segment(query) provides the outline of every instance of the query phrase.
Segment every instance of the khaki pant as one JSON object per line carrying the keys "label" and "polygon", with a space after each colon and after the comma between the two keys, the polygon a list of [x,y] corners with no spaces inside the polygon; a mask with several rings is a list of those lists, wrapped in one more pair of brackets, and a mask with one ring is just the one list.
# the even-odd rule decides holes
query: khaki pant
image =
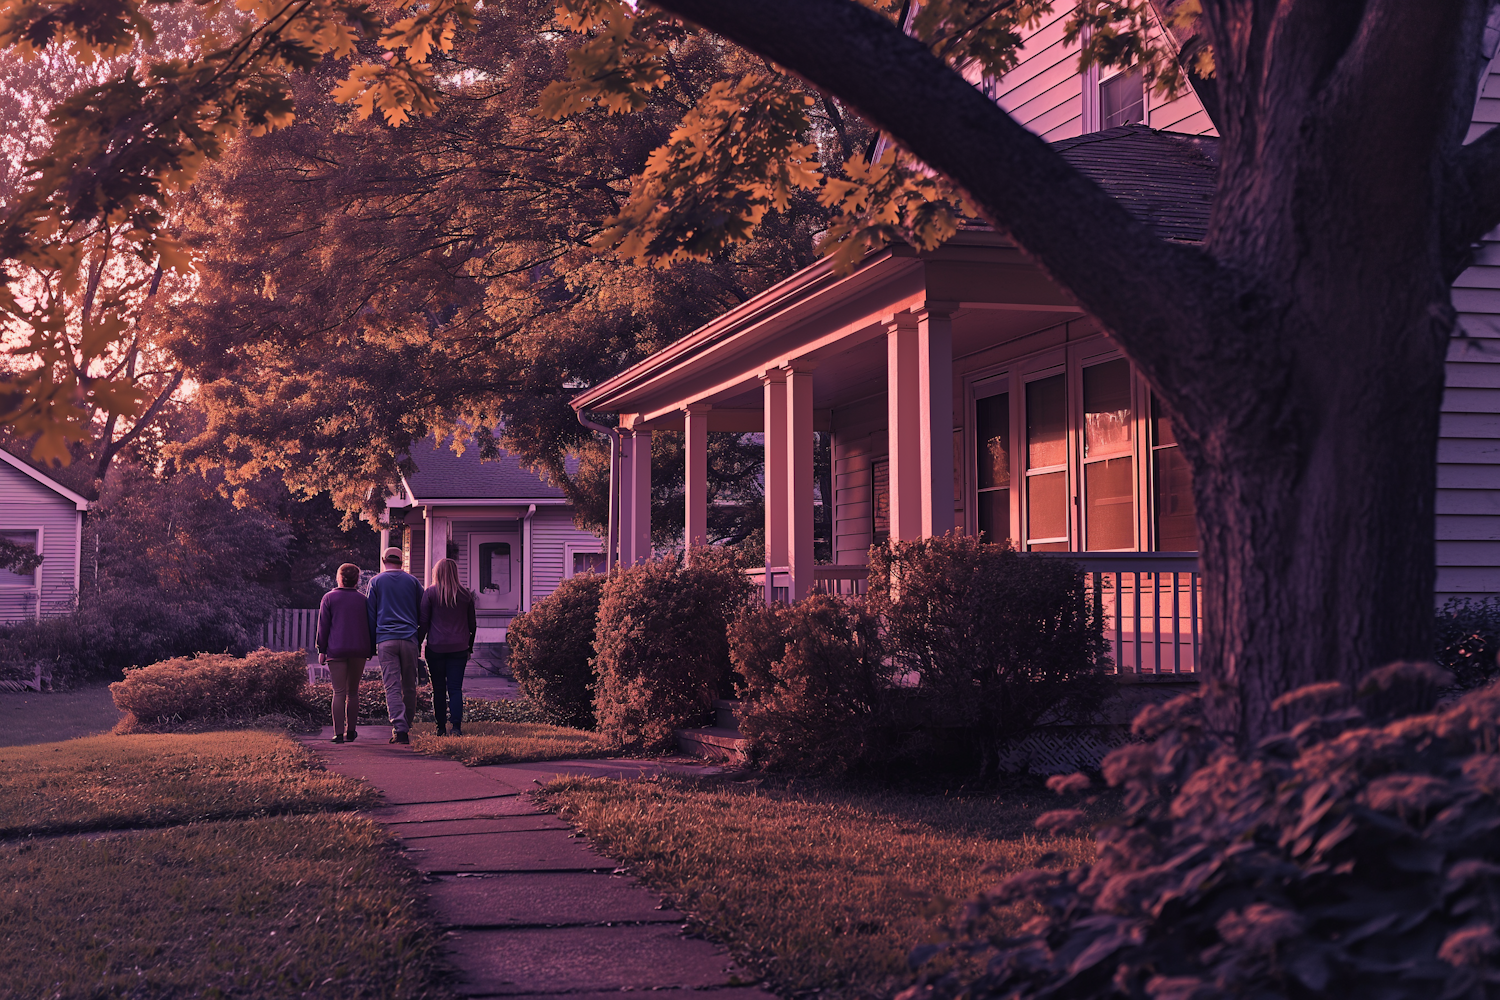
{"label": "khaki pant", "polygon": [[409,732],[410,723],[417,710],[417,670],[418,644],[413,640],[389,640],[378,643],[377,648],[389,717],[394,731],[400,733]]}
{"label": "khaki pant", "polygon": [[359,688],[367,657],[335,658],[327,660],[333,690],[332,703],[332,713],[335,733],[342,734],[354,729],[358,718]]}

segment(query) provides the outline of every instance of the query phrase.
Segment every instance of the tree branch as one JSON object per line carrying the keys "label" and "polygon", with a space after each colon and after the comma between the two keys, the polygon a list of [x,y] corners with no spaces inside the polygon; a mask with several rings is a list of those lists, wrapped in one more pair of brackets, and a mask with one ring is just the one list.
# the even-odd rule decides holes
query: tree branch
{"label": "tree branch", "polygon": [[116,441],[107,443],[96,470],[95,479],[103,479],[114,457],[140,434],[156,417],[183,380],[184,373],[180,368],[165,388],[147,410],[134,423],[130,430],[123,435]]}
{"label": "tree branch", "polygon": [[894,24],[853,0],[656,0],[657,5],[769,58],[854,107],[907,146],[917,157],[964,188],[992,223],[1001,228],[1115,334],[1133,357],[1151,367],[1181,352],[1201,353],[1209,331],[1226,332],[1231,317],[1210,298],[1221,277],[1213,262],[1199,249],[1162,242],[1103,190]]}

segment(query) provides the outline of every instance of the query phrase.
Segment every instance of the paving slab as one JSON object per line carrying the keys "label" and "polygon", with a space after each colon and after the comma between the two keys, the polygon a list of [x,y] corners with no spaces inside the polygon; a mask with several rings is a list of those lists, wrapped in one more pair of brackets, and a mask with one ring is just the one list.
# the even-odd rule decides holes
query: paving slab
{"label": "paving slab", "polygon": [[737,974],[726,951],[705,941],[685,937],[672,925],[465,931],[449,941],[453,962],[463,971],[455,990],[465,996],[500,996],[521,994],[675,988],[701,988],[743,984],[744,973]]}
{"label": "paving slab", "polygon": [[571,831],[572,827],[552,814],[481,817],[426,821],[409,821],[392,825],[392,832],[404,840],[418,839],[480,833],[508,833],[553,830]]}
{"label": "paving slab", "polygon": [[626,877],[606,874],[568,873],[516,873],[440,877],[426,887],[435,912],[441,913],[446,926],[458,928],[497,928],[511,926],[572,925],[597,925],[611,923],[656,923],[681,924],[684,916],[674,909],[662,908],[662,898]]}
{"label": "paving slab", "polygon": [[[378,821],[389,824],[400,824],[431,821],[516,816],[540,817],[547,814],[526,796],[513,794],[486,798],[437,803],[415,803],[384,806],[366,810],[365,814]],[[399,833],[399,826],[394,826],[392,832]]]}
{"label": "paving slab", "polygon": [[561,830],[496,834],[476,834],[422,839],[402,843],[412,865],[425,872],[510,871],[549,871],[612,870],[615,866],[614,862],[594,852],[585,840],[571,837]]}
{"label": "paving slab", "polygon": [[[652,1000],[773,1000],[772,995],[756,987],[741,987],[729,986],[708,988],[651,988]],[[512,994],[498,994],[510,1000],[625,1000],[633,992],[627,988],[606,992],[574,992],[563,995],[556,993]],[[483,994],[470,994],[471,1000],[482,1000]]]}

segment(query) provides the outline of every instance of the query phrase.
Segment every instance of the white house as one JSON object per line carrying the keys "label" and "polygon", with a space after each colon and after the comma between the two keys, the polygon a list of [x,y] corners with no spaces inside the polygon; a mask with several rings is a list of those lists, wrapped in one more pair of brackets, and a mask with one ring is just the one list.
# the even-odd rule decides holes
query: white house
{"label": "white house", "polygon": [[[573,525],[573,509],[562,490],[547,484],[541,476],[522,467],[515,457],[503,452],[497,459],[483,461],[472,441],[461,456],[427,438],[409,452],[417,471],[403,478],[404,495],[387,498],[388,517],[410,529],[403,536],[404,568],[430,585],[434,563],[446,555],[457,560],[461,580],[476,594],[479,643],[503,643],[511,619],[554,591],[562,580],[576,573],[603,569],[603,546],[596,536]],[[382,531],[382,550],[389,545],[390,532]],[[444,544],[430,545],[428,539],[441,539]]]}
{"label": "white house", "polygon": [[34,549],[43,559],[34,572],[22,574],[0,567],[0,623],[69,612],[76,606],[81,572],[82,513],[90,506],[87,500],[4,450],[0,450],[0,539]]}

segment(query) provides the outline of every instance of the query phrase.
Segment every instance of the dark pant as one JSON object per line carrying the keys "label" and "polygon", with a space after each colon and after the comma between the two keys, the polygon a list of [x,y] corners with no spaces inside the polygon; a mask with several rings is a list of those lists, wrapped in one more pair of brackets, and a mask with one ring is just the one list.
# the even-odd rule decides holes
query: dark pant
{"label": "dark pant", "polygon": [[463,678],[469,655],[467,649],[455,652],[428,652],[426,657],[432,685],[434,714],[438,728],[445,728],[451,720],[452,726],[461,727],[463,711]]}

